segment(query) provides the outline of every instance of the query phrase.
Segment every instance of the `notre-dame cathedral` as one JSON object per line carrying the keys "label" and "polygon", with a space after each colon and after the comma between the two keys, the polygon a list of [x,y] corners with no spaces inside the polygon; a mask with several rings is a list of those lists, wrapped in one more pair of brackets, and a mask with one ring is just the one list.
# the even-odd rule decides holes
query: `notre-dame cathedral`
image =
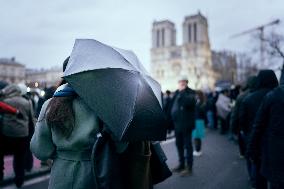
{"label": "notre-dame cathedral", "polygon": [[180,77],[186,76],[189,81],[189,86],[194,89],[208,90],[213,88],[215,83],[215,75],[212,69],[211,51],[208,33],[208,26],[207,19],[199,12],[198,14],[185,17],[182,27],[183,38],[182,45],[176,45],[176,31],[175,24],[168,20],[160,21],[156,21],[153,23],[152,34],[151,63],[151,74],[162,86],[163,91],[168,90],[174,91],[173,90],[177,89],[177,84]]}

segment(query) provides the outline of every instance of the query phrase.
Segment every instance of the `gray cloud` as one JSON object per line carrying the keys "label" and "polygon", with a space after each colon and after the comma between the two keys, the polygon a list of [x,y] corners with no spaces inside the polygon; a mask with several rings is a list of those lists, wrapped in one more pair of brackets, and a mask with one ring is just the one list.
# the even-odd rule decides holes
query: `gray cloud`
{"label": "gray cloud", "polygon": [[229,1],[225,0],[202,0],[198,1],[190,0],[178,0],[174,1],[166,0],[158,0],[154,1],[148,0],[141,1],[119,0],[114,1],[106,0],[84,0],[80,1],[60,0],[43,1],[33,0],[18,1],[16,0],[0,0],[0,57],[7,57],[16,56],[17,60],[25,64],[29,67],[48,67],[58,65],[68,56],[72,49],[75,38],[94,38],[111,45],[133,50],[147,67],[150,60],[149,50],[151,46],[151,25],[154,20],[169,19],[175,22],[177,30],[179,44],[181,41],[181,25],[185,15],[194,14],[199,10],[208,18],[211,43],[212,48],[219,49],[246,50],[247,46],[248,36],[233,40],[229,39],[230,34],[231,35],[269,21],[275,18],[280,18],[284,19],[283,13],[284,2],[280,0],[233,0]]}

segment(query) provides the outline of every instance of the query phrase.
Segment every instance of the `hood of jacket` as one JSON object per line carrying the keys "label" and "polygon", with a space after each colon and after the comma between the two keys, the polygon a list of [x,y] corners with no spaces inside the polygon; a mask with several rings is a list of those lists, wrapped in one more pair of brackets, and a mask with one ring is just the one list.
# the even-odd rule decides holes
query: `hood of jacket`
{"label": "hood of jacket", "polygon": [[15,84],[10,84],[12,85],[9,85],[3,89],[2,90],[3,95],[5,98],[9,98],[17,96],[21,96],[22,92],[20,87],[19,86]]}
{"label": "hood of jacket", "polygon": [[20,83],[19,85],[18,83],[18,87],[19,87],[21,91],[21,95],[26,95],[27,93],[27,87],[24,83]]}
{"label": "hood of jacket", "polygon": [[272,89],[278,86],[278,81],[276,76],[274,72],[275,71],[269,70],[261,70],[258,74],[256,80],[256,89],[261,89],[265,88]]}

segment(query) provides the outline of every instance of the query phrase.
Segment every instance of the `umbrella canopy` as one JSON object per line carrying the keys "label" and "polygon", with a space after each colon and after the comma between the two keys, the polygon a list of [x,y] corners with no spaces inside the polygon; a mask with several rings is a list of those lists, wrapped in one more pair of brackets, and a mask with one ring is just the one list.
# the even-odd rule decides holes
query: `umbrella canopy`
{"label": "umbrella canopy", "polygon": [[76,92],[96,113],[104,122],[111,135],[117,140],[129,141],[130,140],[164,140],[166,136],[166,121],[162,110],[161,95],[161,86],[153,79],[149,75],[134,53],[129,51],[108,46],[95,40],[85,39],[76,40],[76,41],[67,66],[63,76]]}

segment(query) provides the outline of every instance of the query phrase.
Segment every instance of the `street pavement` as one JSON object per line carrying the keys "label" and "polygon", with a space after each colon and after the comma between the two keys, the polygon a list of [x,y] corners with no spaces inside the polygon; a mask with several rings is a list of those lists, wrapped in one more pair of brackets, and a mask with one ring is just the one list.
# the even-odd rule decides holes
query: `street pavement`
{"label": "street pavement", "polygon": [[[221,135],[215,131],[207,131],[205,139],[203,141],[203,156],[194,158],[194,168],[192,176],[182,177],[175,173],[174,175],[162,183],[155,186],[154,189],[249,189],[248,178],[245,165],[245,160],[239,158],[237,145],[232,142],[228,141],[227,137]],[[176,166],[178,162],[174,139],[169,139],[162,144],[164,150],[168,157],[168,162],[170,169]],[[22,189],[47,189],[49,176],[48,175],[27,181]],[[4,189],[15,189],[15,186],[11,185],[3,188]]]}
{"label": "street pavement", "polygon": [[[240,159],[238,152],[238,148],[236,144],[228,140],[227,136],[220,135],[217,131],[212,131],[208,130],[206,133],[206,137],[204,138],[202,147],[203,155],[199,157],[194,157],[193,176],[181,177],[176,173],[171,177],[162,183],[156,186],[155,189],[246,189],[250,188],[244,159]],[[167,162],[170,168],[174,168],[178,163],[177,154],[174,141],[170,142],[167,141],[163,146],[163,148],[168,158]]]}

